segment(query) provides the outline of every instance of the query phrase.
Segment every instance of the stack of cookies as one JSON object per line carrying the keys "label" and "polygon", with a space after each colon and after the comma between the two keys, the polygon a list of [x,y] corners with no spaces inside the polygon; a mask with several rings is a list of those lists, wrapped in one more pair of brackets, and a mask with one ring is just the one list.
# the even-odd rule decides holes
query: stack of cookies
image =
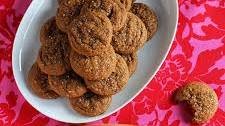
{"label": "stack of cookies", "polygon": [[145,43],[152,38],[157,29],[157,18],[153,11],[143,3],[133,3],[133,0],[59,0],[59,5],[56,16],[48,20],[41,28],[40,36],[41,46],[37,60],[32,67],[28,76],[28,81],[31,88],[39,97],[47,99],[54,99],[60,97],[64,97],[68,99],[70,104],[74,110],[84,115],[91,116],[96,116],[105,112],[108,108],[111,102],[112,96],[121,91],[126,85],[129,79],[136,69],[137,65],[137,51],[144,46]]}

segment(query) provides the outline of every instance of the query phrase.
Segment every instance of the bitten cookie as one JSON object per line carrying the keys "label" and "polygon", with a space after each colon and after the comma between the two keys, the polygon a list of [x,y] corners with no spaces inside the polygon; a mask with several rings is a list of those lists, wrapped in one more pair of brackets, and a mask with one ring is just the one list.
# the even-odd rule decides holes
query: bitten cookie
{"label": "bitten cookie", "polygon": [[103,52],[102,53],[101,55],[97,56],[89,57],[82,55],[80,55],[74,51],[71,51],[70,60],[72,68],[77,74],[84,78],[88,80],[99,80],[104,79],[109,77],[111,73],[115,70],[116,64],[116,55],[112,47],[110,45],[110,47],[107,51]]}
{"label": "bitten cookie", "polygon": [[131,53],[133,54],[129,54],[125,55],[127,54],[122,55],[124,54],[121,55],[126,62],[129,70],[130,76],[132,76],[132,75],[136,70],[138,62],[137,53]]}
{"label": "bitten cookie", "polygon": [[49,84],[52,90],[53,90],[58,94],[61,96],[71,98],[79,97],[83,95],[83,94],[87,92],[87,90],[83,79],[74,73],[75,72],[70,71],[72,72],[67,72],[66,74],[59,76],[48,76]]}
{"label": "bitten cookie", "polygon": [[189,105],[190,105],[192,116],[193,116],[192,121],[196,123],[200,123],[208,121],[209,119],[213,117],[218,107],[218,99],[216,94],[213,89],[212,89],[206,84],[202,82],[193,82],[189,83],[185,86],[181,88],[176,92],[175,96],[175,100],[178,102],[185,102]]}
{"label": "bitten cookie", "polygon": [[75,19],[70,25],[70,29],[68,32],[68,34],[70,42],[71,47],[78,53],[83,55],[90,56],[94,56],[98,55],[103,51],[108,49],[106,48],[109,48],[111,40],[112,40],[112,33],[113,35],[112,25],[110,21],[107,16],[100,12],[87,12],[84,14],[80,15],[80,17]]}
{"label": "bitten cookie", "polygon": [[154,11],[146,5],[143,3],[134,3],[131,9],[132,14],[133,13],[141,19],[144,23],[146,27],[148,33],[147,34],[148,38],[147,36],[148,40],[150,40],[156,32],[158,27],[158,22],[157,17]]}
{"label": "bitten cookie", "polygon": [[112,22],[113,30],[116,31],[120,30],[123,26],[127,17],[127,13],[124,5],[118,0],[87,0],[82,8],[81,13],[86,13],[88,11],[96,12],[101,12],[105,14],[110,20]]}
{"label": "bitten cookie", "polygon": [[136,52],[139,49],[143,46],[147,39],[147,31],[144,24],[141,20],[141,19],[136,16],[133,14],[128,12],[128,16],[125,24],[123,28],[119,31],[114,33],[113,38],[111,43],[113,46],[116,52],[122,54],[128,54]]}
{"label": "bitten cookie", "polygon": [[113,95],[117,93],[122,90],[127,83],[129,78],[129,73],[127,65],[123,58],[119,55],[117,55],[117,63],[116,67],[115,72],[114,72],[106,79],[93,81],[87,80],[85,80],[86,84],[88,88],[89,89],[93,92],[100,95]]}
{"label": "bitten cookie", "polygon": [[102,96],[94,94],[94,93],[89,92],[78,98],[75,98],[69,99],[70,104],[74,110],[83,115],[90,116],[95,116],[99,115],[103,113],[107,110],[111,103],[112,99],[112,97],[110,96]]}
{"label": "bitten cookie", "polygon": [[30,87],[35,94],[41,98],[48,99],[55,99],[59,97],[59,95],[52,90],[50,89],[48,81],[48,75],[45,74],[41,72],[37,64],[35,62],[31,68],[28,74],[28,83]]}
{"label": "bitten cookie", "polygon": [[56,17],[56,23],[60,30],[64,31],[62,32],[67,32],[67,30],[69,26],[69,25],[73,20],[75,17],[79,16],[80,12],[81,9],[84,1],[82,0],[62,0],[58,1],[60,2],[59,6],[57,10]]}

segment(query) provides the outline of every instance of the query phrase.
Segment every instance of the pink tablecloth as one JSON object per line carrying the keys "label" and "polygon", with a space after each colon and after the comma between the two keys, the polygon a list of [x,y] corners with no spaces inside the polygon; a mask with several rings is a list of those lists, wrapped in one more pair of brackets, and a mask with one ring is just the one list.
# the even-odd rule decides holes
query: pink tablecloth
{"label": "pink tablecloth", "polygon": [[[178,126],[191,125],[184,121],[181,109],[176,105],[171,102],[171,93],[177,88],[185,84],[185,82],[194,80],[203,81],[209,84],[216,92],[219,98],[219,108],[216,114],[212,120],[204,125],[217,126],[225,125],[225,4],[224,0],[179,0],[180,14],[178,30],[171,50],[166,60],[160,70],[155,77],[144,91],[128,105],[116,113],[104,119],[92,123],[90,124],[107,123],[123,123],[141,125],[167,125]],[[51,126],[56,125],[65,126],[70,124],[65,124],[51,119],[41,114],[29,105],[17,89],[13,76],[11,62],[12,45],[17,28],[24,13],[31,1],[29,0],[0,0],[0,126],[17,125],[40,125],[38,126],[47,125]]]}

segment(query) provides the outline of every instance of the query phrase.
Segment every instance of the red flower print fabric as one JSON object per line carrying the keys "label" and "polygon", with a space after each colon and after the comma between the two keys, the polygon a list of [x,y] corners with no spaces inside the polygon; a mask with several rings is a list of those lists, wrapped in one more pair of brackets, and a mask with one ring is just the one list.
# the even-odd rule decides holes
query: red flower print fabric
{"label": "red flower print fabric", "polygon": [[[179,106],[174,104],[171,97],[174,91],[174,90],[190,81],[204,81],[216,91],[219,99],[219,108],[214,117],[202,126],[220,126],[225,125],[225,0],[179,0],[179,21],[177,33],[172,47],[166,60],[154,78],[144,90],[134,100],[121,110],[101,120],[87,124],[87,125],[96,124],[96,125],[109,123],[112,124],[131,124],[143,126],[186,126],[193,125],[185,121],[183,111]],[[72,125],[56,121],[45,116],[37,111],[28,104],[20,93],[16,86],[12,71],[11,59],[13,43],[16,31],[23,16],[31,1],[32,0],[0,0],[0,126],[67,126]]]}

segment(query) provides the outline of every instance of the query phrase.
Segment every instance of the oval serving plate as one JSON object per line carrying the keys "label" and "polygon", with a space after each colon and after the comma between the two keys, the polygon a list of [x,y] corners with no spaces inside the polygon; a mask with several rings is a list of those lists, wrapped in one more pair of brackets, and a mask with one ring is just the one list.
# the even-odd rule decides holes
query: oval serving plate
{"label": "oval serving plate", "polygon": [[136,2],[142,2],[150,6],[156,13],[158,17],[159,26],[156,34],[151,41],[146,44],[144,48],[139,51],[138,58],[138,67],[136,73],[132,77],[124,90],[114,96],[113,97],[112,103],[108,110],[103,114],[95,117],[91,117],[83,116],[73,111],[68,104],[68,100],[61,98],[54,100],[47,100],[39,98],[30,91],[26,80],[28,72],[37,57],[38,51],[40,47],[39,38],[39,32],[42,25],[46,20],[55,15],[57,6],[57,0],[33,0],[33,1],[24,16],[18,29],[15,39],[13,47],[12,61],[13,69],[14,76],[18,87],[20,91],[26,100],[36,109],[40,112],[49,117],[63,122],[72,123],[84,123],[98,120],[103,118],[117,111],[123,107],[136,97],[148,84],[154,76],[162,64],[166,57],[172,44],[175,34],[178,21],[178,5],[177,0],[139,0]]}

